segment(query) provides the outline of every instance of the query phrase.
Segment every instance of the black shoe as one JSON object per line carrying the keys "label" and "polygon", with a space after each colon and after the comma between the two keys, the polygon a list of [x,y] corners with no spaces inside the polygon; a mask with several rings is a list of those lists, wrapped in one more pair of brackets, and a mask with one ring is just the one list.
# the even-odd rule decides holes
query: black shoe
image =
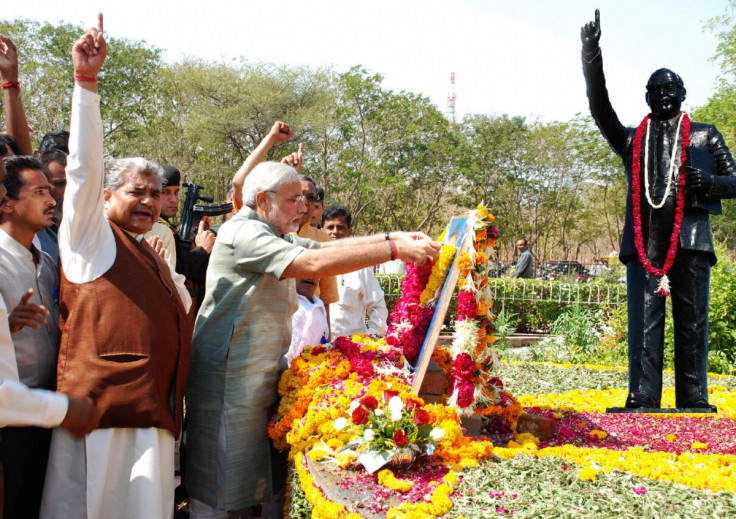
{"label": "black shoe", "polygon": [[683,409],[708,409],[707,413],[708,412],[717,413],[717,407],[709,404],[706,400],[702,399],[698,399],[698,400],[694,402],[689,404],[685,404],[681,406],[679,405],[676,407]]}
{"label": "black shoe", "polygon": [[636,409],[641,408],[660,408],[660,404],[651,396],[643,392],[633,392],[629,394],[624,407],[629,408]]}

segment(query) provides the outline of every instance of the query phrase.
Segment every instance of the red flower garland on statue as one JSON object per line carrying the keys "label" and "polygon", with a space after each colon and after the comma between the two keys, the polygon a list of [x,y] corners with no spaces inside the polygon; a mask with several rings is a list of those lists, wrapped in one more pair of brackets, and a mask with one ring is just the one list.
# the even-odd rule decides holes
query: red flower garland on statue
{"label": "red flower garland on statue", "polygon": [[[642,141],[648,123],[651,118],[651,114],[647,115],[642,121],[636,131],[632,156],[632,197],[635,243],[639,259],[646,272],[651,275],[662,278],[658,291],[660,296],[665,297],[669,294],[667,274],[671,268],[674,261],[679,241],[679,235],[684,211],[686,184],[686,148],[690,142],[690,120],[688,114],[682,111],[682,143],[681,160],[675,216],[669,247],[663,268],[655,268],[647,258],[643,243],[641,216],[641,179]],[[648,161],[648,156],[643,159]]]}

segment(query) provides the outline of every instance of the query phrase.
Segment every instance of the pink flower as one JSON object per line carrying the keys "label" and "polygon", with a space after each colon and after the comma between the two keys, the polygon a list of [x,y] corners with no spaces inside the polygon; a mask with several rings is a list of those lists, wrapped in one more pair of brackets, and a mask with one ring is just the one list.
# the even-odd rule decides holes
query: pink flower
{"label": "pink flower", "polygon": [[467,381],[472,379],[476,369],[476,363],[468,353],[460,353],[453,362],[453,375],[455,378]]}
{"label": "pink flower", "polygon": [[355,372],[362,378],[370,378],[374,376],[375,372],[373,365],[370,361],[357,356],[350,359],[350,363],[353,370]]}
{"label": "pink flower", "polygon": [[457,320],[462,321],[468,319],[473,319],[476,317],[477,309],[477,304],[474,295],[467,291],[460,291],[458,295],[457,312]]}
{"label": "pink flower", "polygon": [[459,382],[457,386],[458,392],[458,406],[462,408],[467,407],[473,404],[475,399],[474,396],[475,389],[473,385],[469,383],[465,382]]}

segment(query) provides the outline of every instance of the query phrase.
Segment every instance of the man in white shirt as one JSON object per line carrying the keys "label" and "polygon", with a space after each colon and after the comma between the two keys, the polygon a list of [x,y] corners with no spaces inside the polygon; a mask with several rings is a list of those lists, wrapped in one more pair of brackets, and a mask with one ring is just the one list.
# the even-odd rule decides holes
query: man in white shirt
{"label": "man in white shirt", "polygon": [[[89,399],[70,399],[65,395],[42,389],[32,389],[19,380],[16,350],[9,325],[9,318],[4,299],[0,295],[0,427],[4,427],[0,449],[5,464],[3,472],[6,501],[0,492],[0,512],[6,517],[37,517],[48,453],[48,438],[37,444],[38,436],[49,436],[48,432],[37,428],[47,428],[62,425],[78,436],[90,431],[96,420],[94,406]],[[31,171],[24,170],[19,172],[17,167],[29,157],[13,158],[11,165],[11,198],[6,198],[5,172],[4,161],[0,160],[0,224],[2,235],[15,251],[30,258],[28,268],[19,267],[19,274],[28,274],[32,278],[31,285],[38,288],[34,274],[37,270],[32,258],[38,258],[40,253],[32,254],[31,248],[33,221],[45,219],[43,188],[29,203],[28,185],[19,186],[27,175],[43,186],[45,179],[33,174],[37,164],[32,164]],[[29,291],[16,299],[21,302],[14,311],[14,330],[16,334],[38,331],[45,335],[47,328],[48,312],[44,306],[30,303],[33,292]],[[23,260],[13,257],[11,252],[0,246],[1,268],[8,270]],[[45,376],[29,362],[23,371],[29,381],[37,382]],[[0,278],[5,288],[19,280],[15,274],[4,272]],[[51,369],[52,388],[55,372],[55,345]],[[36,355],[27,355],[20,358],[33,360]],[[6,230],[24,243],[18,243]]]}
{"label": "man in white shirt", "polygon": [[[384,298],[384,294],[375,277],[373,266],[349,273],[338,275],[337,280],[339,301],[333,306],[334,310],[330,313],[331,335],[333,341],[336,337],[362,333],[381,336],[386,334],[388,313]],[[332,206],[325,210],[323,217],[323,230],[328,233],[333,240],[346,238],[352,236],[352,218],[348,209],[343,206]],[[366,325],[366,315],[369,319]]]}
{"label": "man in white shirt", "polygon": [[[6,177],[4,183],[7,190],[5,202],[0,210],[0,294],[5,300],[18,305],[10,314],[9,319],[20,381],[29,387],[55,390],[56,366],[59,341],[57,292],[58,294],[58,270],[51,257],[33,245],[35,233],[51,226],[55,203],[50,193],[51,186],[43,173],[40,160],[31,156],[11,156],[5,160]],[[4,468],[6,517],[37,517],[40,504],[51,438],[51,430],[30,426],[6,430],[0,448],[0,459]]]}

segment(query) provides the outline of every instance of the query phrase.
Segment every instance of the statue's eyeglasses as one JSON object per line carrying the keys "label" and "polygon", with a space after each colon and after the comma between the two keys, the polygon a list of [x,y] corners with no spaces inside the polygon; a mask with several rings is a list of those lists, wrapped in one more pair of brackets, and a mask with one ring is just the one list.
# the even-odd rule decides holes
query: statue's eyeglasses
{"label": "statue's eyeglasses", "polygon": [[676,93],[679,86],[676,82],[669,82],[664,84],[651,84],[646,86],[647,92],[651,94],[660,94],[673,95]]}

